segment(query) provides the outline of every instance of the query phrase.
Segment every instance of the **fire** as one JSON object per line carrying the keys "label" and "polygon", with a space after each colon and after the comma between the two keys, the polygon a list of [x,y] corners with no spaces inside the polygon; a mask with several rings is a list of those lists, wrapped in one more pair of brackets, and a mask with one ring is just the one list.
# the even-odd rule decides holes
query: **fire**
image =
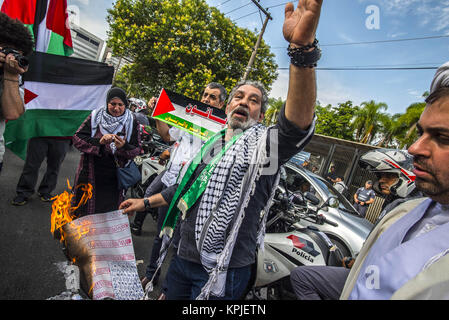
{"label": "fire", "polygon": [[[81,206],[85,204],[88,200],[92,198],[92,190],[93,188],[91,184],[80,184],[74,188],[83,191],[83,195],[77,206],[73,207],[71,205],[72,199],[75,195],[71,192],[64,191],[63,193],[53,198],[51,220],[51,232],[53,235],[56,230],[60,231],[61,236],[60,241],[62,242],[64,239],[64,235],[61,227],[70,222],[75,218],[74,212]],[[80,226],[78,229],[78,237],[81,238],[85,234],[89,232],[89,226]],[[67,180],[68,190],[73,190],[68,180]]]}

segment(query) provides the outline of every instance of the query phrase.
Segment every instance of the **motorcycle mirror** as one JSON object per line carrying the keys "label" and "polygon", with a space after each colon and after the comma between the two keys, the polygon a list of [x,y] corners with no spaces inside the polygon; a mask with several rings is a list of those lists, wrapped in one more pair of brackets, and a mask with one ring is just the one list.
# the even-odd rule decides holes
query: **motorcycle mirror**
{"label": "motorcycle mirror", "polygon": [[280,176],[282,180],[286,181],[287,179],[287,174],[285,169],[286,168],[282,166],[280,169]]}
{"label": "motorcycle mirror", "polygon": [[329,207],[336,208],[339,206],[339,201],[335,196],[331,196],[327,199],[326,203]]}
{"label": "motorcycle mirror", "polygon": [[308,200],[314,205],[318,205],[320,202],[320,200],[313,194],[309,192],[305,192],[304,195],[304,197]]}

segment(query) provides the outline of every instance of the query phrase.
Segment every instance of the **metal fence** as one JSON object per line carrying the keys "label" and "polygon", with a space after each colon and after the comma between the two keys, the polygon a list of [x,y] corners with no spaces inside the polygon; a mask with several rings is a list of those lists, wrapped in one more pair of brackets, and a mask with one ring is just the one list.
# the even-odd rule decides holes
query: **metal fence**
{"label": "metal fence", "polygon": [[[309,169],[314,166],[318,168],[318,174],[324,177],[329,171],[331,166],[334,166],[336,174],[343,177],[345,183],[348,188],[347,197],[350,202],[353,203],[353,197],[358,188],[363,187],[368,179],[374,181],[377,179],[374,174],[362,168],[358,165],[358,161],[365,152],[378,148],[377,147],[316,134],[315,134],[311,141],[303,151],[310,153],[309,163],[310,161]],[[380,213],[384,199],[381,197],[376,197],[375,202],[367,209],[366,219],[374,223]]]}

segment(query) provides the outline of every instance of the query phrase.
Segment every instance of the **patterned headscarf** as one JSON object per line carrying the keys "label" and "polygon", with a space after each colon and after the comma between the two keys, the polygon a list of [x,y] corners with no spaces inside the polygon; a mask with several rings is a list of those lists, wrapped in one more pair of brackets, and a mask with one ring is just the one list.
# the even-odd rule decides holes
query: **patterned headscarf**
{"label": "patterned headscarf", "polygon": [[[107,94],[106,107],[101,107],[93,111],[91,117],[91,125],[92,129],[91,136],[94,137],[98,129],[100,129],[100,131],[103,135],[108,134],[116,134],[119,132],[124,132],[126,136],[126,140],[129,142],[130,141],[133,128],[133,118],[132,114],[129,109],[125,108],[124,112],[121,116],[115,117],[111,115],[108,111],[107,103],[115,98],[119,98],[127,107],[128,101],[125,92],[121,89],[116,87],[109,90]],[[110,147],[115,151],[115,145],[113,142]]]}

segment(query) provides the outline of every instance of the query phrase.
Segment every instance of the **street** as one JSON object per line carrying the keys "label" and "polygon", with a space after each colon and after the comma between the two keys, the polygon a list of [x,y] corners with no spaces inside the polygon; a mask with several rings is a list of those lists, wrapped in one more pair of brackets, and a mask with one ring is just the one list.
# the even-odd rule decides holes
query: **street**
{"label": "street", "polygon": [[[10,204],[11,200],[15,197],[15,189],[23,167],[24,161],[7,149],[4,158],[3,169],[0,176],[0,266],[1,273],[0,280],[0,300],[44,300],[58,295],[66,290],[64,274],[58,270],[57,264],[66,261],[59,242],[53,238],[50,229],[51,203],[42,202],[35,193],[26,205],[17,207]],[[155,234],[155,223],[149,215],[144,223],[142,235],[138,237],[133,236],[133,241],[138,268],[139,276],[144,276],[146,266]],[[71,147],[61,167],[58,179],[58,183],[54,195],[59,194],[67,190],[67,178],[73,184],[75,173],[80,157],[79,151]],[[38,185],[45,171],[46,163],[44,162],[41,167],[39,174]],[[154,296],[159,293],[159,285],[154,290]],[[162,280],[166,270],[162,268]],[[166,261],[170,258],[168,254]]]}

